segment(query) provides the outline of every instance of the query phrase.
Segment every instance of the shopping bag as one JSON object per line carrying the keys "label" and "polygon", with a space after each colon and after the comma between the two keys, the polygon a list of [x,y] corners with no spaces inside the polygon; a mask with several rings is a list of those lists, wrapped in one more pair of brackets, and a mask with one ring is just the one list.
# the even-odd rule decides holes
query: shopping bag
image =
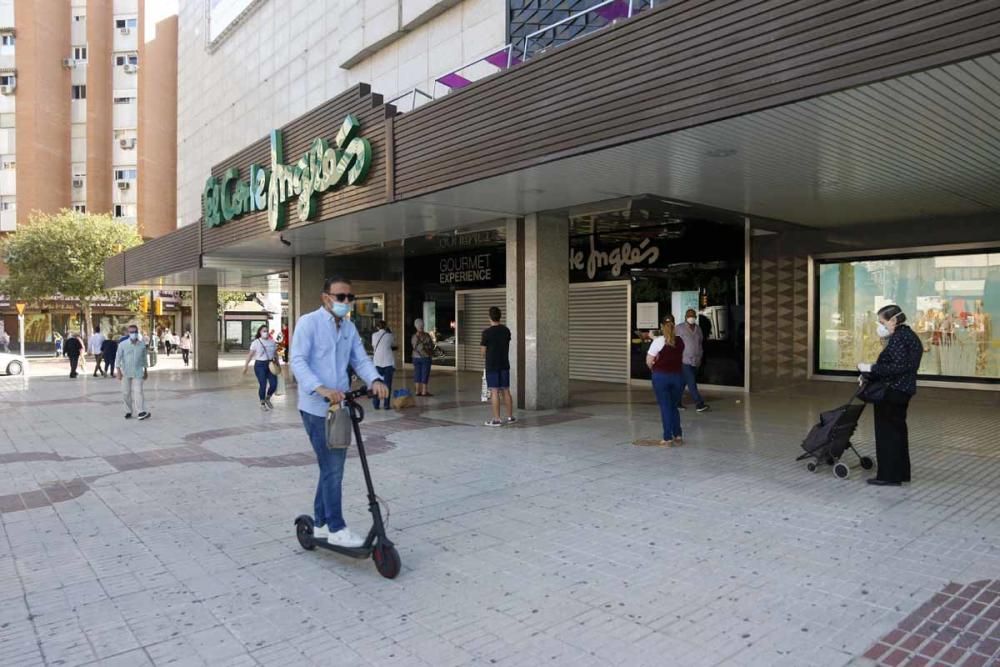
{"label": "shopping bag", "polygon": [[489,402],[490,398],[490,392],[487,381],[486,371],[484,370],[482,375],[481,392],[481,402]]}
{"label": "shopping bag", "polygon": [[400,389],[393,392],[391,402],[392,408],[396,410],[403,410],[415,406],[415,400],[410,392],[405,389]]}
{"label": "shopping bag", "polygon": [[326,417],[326,441],[328,449],[344,449],[350,446],[353,427],[349,409],[338,406],[331,406]]}

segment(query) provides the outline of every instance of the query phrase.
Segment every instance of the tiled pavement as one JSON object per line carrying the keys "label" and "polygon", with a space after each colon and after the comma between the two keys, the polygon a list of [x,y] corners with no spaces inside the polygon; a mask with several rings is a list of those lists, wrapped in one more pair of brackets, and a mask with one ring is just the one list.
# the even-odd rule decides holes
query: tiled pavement
{"label": "tiled pavement", "polygon": [[[484,429],[476,379],[437,374],[434,399],[406,415],[371,413],[365,424],[377,488],[391,508],[390,529],[405,568],[395,581],[380,579],[371,564],[298,549],[291,520],[311,506],[315,469],[291,399],[281,398],[273,414],[258,411],[251,380],[228,371],[209,375],[164,369],[151,377],[152,421],[124,422],[114,382],[82,378],[0,379],[0,665],[289,664],[358,665],[738,665],[999,664],[1000,452],[996,394],[923,392],[912,407],[915,484],[903,489],[869,489],[857,468],[846,482],[794,462],[799,443],[818,413],[842,400],[847,386],[816,383],[748,397],[717,395],[712,413],[684,413],[685,448],[633,447],[630,442],[657,435],[656,411],[648,392],[576,386],[572,410],[527,416],[516,428]],[[349,521],[363,528],[365,513],[359,467],[350,463],[345,491]],[[856,441],[871,451],[870,417],[865,415]]]}

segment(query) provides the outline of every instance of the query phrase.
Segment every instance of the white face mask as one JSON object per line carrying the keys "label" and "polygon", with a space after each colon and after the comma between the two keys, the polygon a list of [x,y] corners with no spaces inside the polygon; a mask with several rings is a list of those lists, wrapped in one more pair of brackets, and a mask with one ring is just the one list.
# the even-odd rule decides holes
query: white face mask
{"label": "white face mask", "polygon": [[881,338],[886,338],[890,336],[891,332],[885,324],[880,322],[877,327],[877,335]]}
{"label": "white face mask", "polygon": [[690,317],[686,320],[689,324],[693,325],[697,324],[697,318],[693,317]]}

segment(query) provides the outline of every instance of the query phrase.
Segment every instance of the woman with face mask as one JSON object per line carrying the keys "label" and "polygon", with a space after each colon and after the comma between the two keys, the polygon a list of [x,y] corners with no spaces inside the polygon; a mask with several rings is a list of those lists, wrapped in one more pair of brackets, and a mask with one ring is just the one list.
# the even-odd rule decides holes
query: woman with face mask
{"label": "woman with face mask", "polygon": [[660,446],[679,446],[683,444],[682,432],[678,407],[684,387],[683,370],[684,341],[676,334],[673,316],[669,314],[663,318],[661,325],[661,336],[654,339],[647,353],[646,362],[652,373],[652,385],[660,409],[663,432]]}
{"label": "woman with face mask", "polygon": [[923,352],[923,345],[918,336],[905,323],[907,318],[898,305],[889,305],[878,310],[877,335],[886,343],[875,364],[859,363],[857,368],[872,381],[883,382],[886,386],[885,396],[874,404],[874,424],[878,465],[877,477],[867,480],[869,484],[881,486],[899,486],[904,482],[910,482],[911,478],[907,425],[906,420],[909,401],[916,392],[917,374]]}
{"label": "woman with face mask", "polygon": [[269,337],[267,326],[262,324],[258,329],[254,339],[251,344],[249,353],[244,366],[243,373],[247,373],[251,360],[254,361],[254,371],[259,384],[258,393],[261,408],[264,412],[274,409],[271,399],[277,388],[278,378],[270,371],[270,362],[277,359],[277,343]]}

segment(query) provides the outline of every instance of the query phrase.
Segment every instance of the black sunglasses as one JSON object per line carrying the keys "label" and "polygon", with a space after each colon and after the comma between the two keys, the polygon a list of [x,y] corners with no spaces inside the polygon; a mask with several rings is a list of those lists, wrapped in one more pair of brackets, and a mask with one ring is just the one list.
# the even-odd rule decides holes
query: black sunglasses
{"label": "black sunglasses", "polygon": [[356,295],[352,293],[334,293],[326,292],[326,294],[332,297],[339,302],[354,302],[356,298]]}

